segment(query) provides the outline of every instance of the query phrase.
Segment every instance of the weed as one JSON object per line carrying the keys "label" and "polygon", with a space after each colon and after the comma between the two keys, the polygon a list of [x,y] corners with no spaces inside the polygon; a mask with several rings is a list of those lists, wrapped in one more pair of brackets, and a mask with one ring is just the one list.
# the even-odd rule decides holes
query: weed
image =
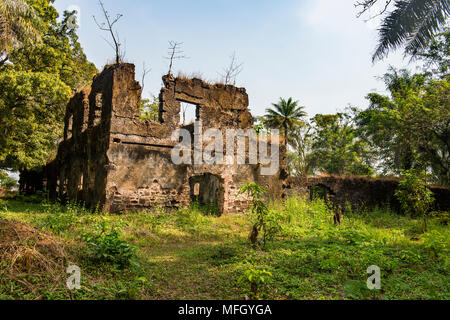
{"label": "weed", "polygon": [[[252,215],[236,214],[219,216],[207,215],[195,208],[167,212],[161,208],[148,212],[132,212],[126,215],[110,215],[98,211],[94,214],[74,204],[63,206],[42,201],[38,203],[4,200],[9,210],[0,212],[6,221],[14,220],[49,230],[44,234],[60,234],[57,238],[66,249],[64,258],[82,269],[82,289],[69,292],[65,286],[65,262],[62,266],[62,280],[57,280],[53,274],[49,277],[35,270],[30,275],[12,277],[0,282],[0,299],[9,299],[242,299],[243,289],[248,296],[262,299],[437,299],[448,300],[450,296],[448,282],[450,229],[441,223],[439,215],[429,218],[428,232],[422,233],[416,219],[391,212],[388,207],[347,211],[340,227],[333,226],[333,214],[321,199],[311,201],[302,197],[292,197],[284,201],[267,204],[266,225],[273,214],[273,221],[281,228],[263,250],[249,250],[248,237],[249,221],[254,223]],[[367,268],[371,265],[380,266],[382,291],[371,291],[366,288]],[[264,275],[264,282],[256,285],[257,289],[252,291],[252,281],[257,281],[258,275],[250,281],[243,278],[250,265],[256,271],[270,271],[274,276]],[[40,241],[22,236],[11,245],[6,239],[0,243],[8,246],[33,249]],[[139,245],[139,250],[133,258],[140,266],[120,267],[118,262],[133,256],[128,249]],[[8,271],[7,259],[0,259],[0,274]],[[35,268],[34,259],[16,261]],[[90,235],[90,244],[78,241],[81,235]],[[7,235],[15,237],[15,232],[6,233],[0,227],[0,237]],[[44,241],[43,254],[48,247]]]}
{"label": "weed", "polygon": [[244,274],[238,279],[238,284],[246,287],[246,291],[249,295],[249,298],[253,300],[262,298],[266,295],[265,290],[267,287],[267,283],[273,278],[272,273],[265,270],[262,270],[250,268],[250,269],[246,270]]}
{"label": "weed", "polygon": [[104,222],[100,226],[100,232],[96,233],[86,233],[82,235],[82,238],[88,246],[88,255],[96,262],[113,264],[123,269],[132,265],[134,266],[138,266],[136,259],[136,248],[127,242],[121,239],[122,233],[118,230],[113,228],[109,230]]}
{"label": "weed", "polygon": [[273,239],[275,235],[281,231],[281,227],[278,223],[278,212],[274,210],[270,211],[267,206],[262,200],[262,196],[267,193],[267,190],[257,184],[249,183],[242,187],[239,194],[245,194],[246,192],[252,201],[251,216],[253,224],[252,232],[249,237],[253,245],[257,244],[259,234],[262,230],[263,234],[262,242],[264,248],[266,246],[266,242]]}

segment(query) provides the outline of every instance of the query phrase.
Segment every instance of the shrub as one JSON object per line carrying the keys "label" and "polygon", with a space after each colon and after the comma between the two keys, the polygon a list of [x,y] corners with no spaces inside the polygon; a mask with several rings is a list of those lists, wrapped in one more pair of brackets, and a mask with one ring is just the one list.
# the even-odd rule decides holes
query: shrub
{"label": "shrub", "polygon": [[425,248],[431,251],[436,257],[443,256],[447,256],[448,258],[448,251],[449,251],[446,239],[446,237],[435,230],[432,231],[423,235]]}
{"label": "shrub", "polygon": [[207,226],[208,220],[206,216],[198,209],[194,208],[189,209],[180,209],[175,212],[176,216],[176,223],[182,230],[187,231],[191,233],[198,233],[203,230]]}
{"label": "shrub", "polygon": [[108,263],[116,265],[120,268],[125,268],[131,265],[137,266],[136,255],[137,252],[136,248],[127,242],[121,239],[121,232],[114,228],[108,230],[105,223],[100,224],[100,232],[83,234],[82,238],[88,246],[88,254],[94,261],[102,263]]}
{"label": "shrub", "polygon": [[248,287],[246,289],[250,299],[260,299],[265,294],[264,290],[266,289],[267,282],[273,277],[271,273],[265,270],[260,270],[251,268],[246,270],[244,274],[238,280],[238,284]]}
{"label": "shrub", "polygon": [[216,216],[220,215],[220,211],[217,202],[211,201],[202,205],[200,202],[194,201],[195,202],[191,202],[190,207],[191,210],[198,211],[207,216]]}
{"label": "shrub", "polygon": [[262,196],[268,192],[260,185],[253,183],[248,183],[240,190],[239,194],[247,193],[252,200],[251,215],[251,220],[253,220],[253,227],[250,235],[250,239],[253,245],[256,245],[259,233],[263,231],[263,246],[265,247],[267,240],[272,240],[275,235],[281,230],[281,226],[279,224],[279,218],[276,210],[269,210],[266,204],[262,200]]}
{"label": "shrub", "polygon": [[7,212],[8,210],[8,208],[6,202],[1,199],[0,200],[0,211],[4,211]]}
{"label": "shrub", "polygon": [[66,231],[72,226],[74,222],[74,218],[72,215],[61,212],[53,212],[55,213],[50,213],[46,216],[42,218],[38,217],[35,219],[38,226],[42,229],[46,230],[51,231],[59,235],[61,235]]}
{"label": "shrub", "polygon": [[45,211],[46,215],[42,217],[40,216],[34,218],[36,224],[41,228],[46,230],[51,231],[59,235],[63,234],[77,223],[79,216],[90,214],[88,210],[83,207],[71,202],[64,206],[57,203],[51,203],[45,200],[40,204],[47,209]]}
{"label": "shrub", "polygon": [[400,181],[398,188],[395,193],[395,195],[399,201],[404,212],[412,217],[421,217],[423,222],[421,226],[423,232],[425,232],[427,228],[427,224],[426,217],[434,201],[433,193],[428,188],[425,181],[425,174],[422,172],[418,172],[413,170],[403,171],[403,180]]}

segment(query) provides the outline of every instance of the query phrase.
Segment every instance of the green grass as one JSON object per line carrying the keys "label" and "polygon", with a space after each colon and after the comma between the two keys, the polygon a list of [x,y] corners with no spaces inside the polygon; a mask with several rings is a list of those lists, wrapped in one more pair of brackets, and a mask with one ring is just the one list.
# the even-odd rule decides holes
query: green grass
{"label": "green grass", "polygon": [[[239,279],[249,270],[266,270],[272,274],[261,293],[261,298],[272,299],[449,299],[449,255],[450,229],[438,218],[430,219],[428,233],[420,233],[417,220],[395,214],[384,208],[361,212],[346,211],[342,226],[333,226],[332,213],[322,201],[308,202],[300,198],[290,198],[283,204],[271,204],[270,209],[280,223],[281,231],[264,249],[253,249],[248,240],[251,225],[247,216],[242,214],[227,215],[222,217],[206,216],[196,209],[167,212],[160,210],[132,213],[125,215],[94,214],[75,206],[64,207],[47,203],[36,204],[16,201],[0,201],[0,218],[21,221],[50,233],[64,243],[68,251],[68,263],[80,265],[82,272],[82,289],[75,292],[65,289],[65,281],[56,287],[37,276],[34,291],[22,286],[19,281],[10,284],[0,283],[0,299],[243,299],[249,290]],[[137,248],[137,264],[123,269],[112,264],[96,262],[88,258],[86,245],[82,240],[82,235],[96,232],[100,225],[122,230],[121,238]],[[367,268],[374,264],[381,268],[381,291],[371,291],[366,288]]]}

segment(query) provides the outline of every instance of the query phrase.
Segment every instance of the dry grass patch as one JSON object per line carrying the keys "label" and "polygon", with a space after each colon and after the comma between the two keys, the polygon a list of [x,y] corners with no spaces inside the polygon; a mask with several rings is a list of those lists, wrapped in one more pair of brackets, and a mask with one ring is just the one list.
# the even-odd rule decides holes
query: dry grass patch
{"label": "dry grass patch", "polygon": [[35,293],[38,291],[36,283],[42,281],[49,282],[55,290],[61,284],[61,279],[65,273],[66,259],[66,254],[64,246],[55,238],[41,231],[35,229],[25,224],[18,222],[0,219],[0,282],[10,283],[14,282],[20,285],[23,289],[29,293]]}

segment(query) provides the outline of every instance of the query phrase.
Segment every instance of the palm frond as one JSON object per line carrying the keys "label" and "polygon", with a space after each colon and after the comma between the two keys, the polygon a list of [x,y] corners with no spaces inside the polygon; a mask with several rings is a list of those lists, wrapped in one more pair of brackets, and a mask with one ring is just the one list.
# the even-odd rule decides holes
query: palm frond
{"label": "palm frond", "polygon": [[373,56],[372,60],[375,61],[381,59],[386,56],[389,50],[397,48],[405,44],[421,22],[421,20],[426,14],[429,6],[426,2],[430,1],[434,2],[439,1],[449,1],[447,0],[398,0],[395,4],[395,9],[385,18],[379,31],[380,37],[378,46]]}
{"label": "palm frond", "polygon": [[412,56],[416,55],[418,51],[427,47],[431,41],[445,24],[450,14],[450,0],[435,0],[427,2],[428,7],[425,15],[421,20],[414,33],[413,33],[405,50],[406,53],[412,55]]}

